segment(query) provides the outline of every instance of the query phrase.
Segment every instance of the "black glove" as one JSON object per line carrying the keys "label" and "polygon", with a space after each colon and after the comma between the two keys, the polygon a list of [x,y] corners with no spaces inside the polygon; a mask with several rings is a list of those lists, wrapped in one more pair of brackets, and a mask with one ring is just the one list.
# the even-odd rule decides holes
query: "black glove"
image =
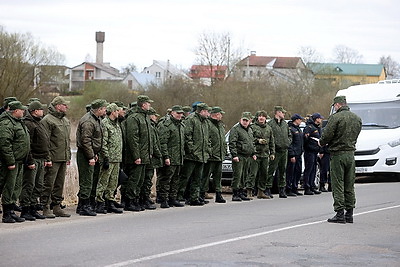
{"label": "black glove", "polygon": [[104,158],[103,163],[103,168],[106,170],[110,169],[109,168],[109,160],[106,156],[106,158]]}

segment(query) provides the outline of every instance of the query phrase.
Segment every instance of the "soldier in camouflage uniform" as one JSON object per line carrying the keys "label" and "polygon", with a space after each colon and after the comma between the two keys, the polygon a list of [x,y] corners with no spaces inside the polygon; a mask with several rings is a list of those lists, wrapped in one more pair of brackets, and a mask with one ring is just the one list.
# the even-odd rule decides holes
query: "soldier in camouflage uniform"
{"label": "soldier in camouflage uniform", "polygon": [[158,177],[157,192],[159,193],[160,205],[161,208],[169,208],[170,206],[177,207],[183,207],[184,205],[179,202],[177,198],[179,187],[179,175],[183,164],[184,156],[184,127],[182,120],[184,112],[179,104],[172,107],[170,117],[159,123],[157,126],[160,138],[160,145],[163,162],[163,166],[157,170]]}
{"label": "soldier in camouflage uniform", "polygon": [[99,179],[96,190],[96,213],[108,213],[106,212],[122,213],[123,211],[115,207],[114,191],[116,190],[118,181],[120,163],[122,160],[122,133],[121,128],[118,122],[118,114],[120,109],[115,103],[107,105],[107,117],[101,121],[101,126],[103,130],[103,145],[100,152],[99,162],[102,162],[102,166],[100,170]]}
{"label": "soldier in camouflage uniform", "polygon": [[[4,112],[0,117],[0,152],[1,164],[0,175],[1,179],[0,183],[2,188],[0,188],[2,195],[3,214],[2,223],[12,223],[25,221],[25,219],[18,216],[14,213],[14,207],[18,198],[21,189],[24,164],[28,156],[30,149],[30,138],[28,130],[22,120],[22,118],[27,107],[22,105],[20,101],[13,101],[8,104],[9,110]],[[31,169],[35,168],[34,164],[27,167]]]}
{"label": "soldier in camouflage uniform", "polygon": [[[320,146],[329,145],[329,149],[331,154],[331,162],[330,170],[332,185],[332,189],[334,201],[333,205],[336,215],[332,218],[328,219],[328,222],[335,223],[353,223],[353,211],[356,201],[354,189],[355,175],[355,162],[354,157],[355,145],[362,126],[361,118],[355,114],[351,112],[347,104],[345,96],[336,96],[333,101],[333,106],[336,112],[335,114],[331,115],[319,141]],[[343,213],[346,209],[346,214]]]}

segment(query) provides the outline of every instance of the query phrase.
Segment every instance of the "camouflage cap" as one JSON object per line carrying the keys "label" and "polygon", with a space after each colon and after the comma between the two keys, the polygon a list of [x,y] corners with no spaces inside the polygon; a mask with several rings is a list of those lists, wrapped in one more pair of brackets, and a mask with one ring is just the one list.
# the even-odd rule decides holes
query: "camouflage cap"
{"label": "camouflage cap", "polygon": [[148,111],[148,114],[151,115],[160,116],[156,111],[155,109],[151,107]]}
{"label": "camouflage cap", "polygon": [[91,104],[91,109],[95,110],[96,109],[102,108],[103,107],[107,107],[108,105],[107,101],[103,99],[98,99],[94,100]]}
{"label": "camouflage cap", "polygon": [[38,98],[31,98],[28,100],[28,104],[34,101],[36,101],[40,102],[40,99]]}
{"label": "camouflage cap", "polygon": [[9,103],[8,102],[9,109],[12,110],[20,109],[23,110],[27,110],[27,106],[21,105],[23,104],[19,101],[13,101]]}
{"label": "camouflage cap", "polygon": [[138,95],[137,99],[137,103],[144,103],[146,102],[150,103],[155,102],[148,97],[149,96],[143,95]]}
{"label": "camouflage cap", "polygon": [[41,101],[33,101],[31,102],[30,102],[28,106],[28,110],[32,111],[37,110],[42,110],[48,106],[39,102]]}
{"label": "camouflage cap", "polygon": [[179,113],[184,113],[184,111],[182,107],[183,106],[178,105],[174,105],[171,109],[171,111],[173,111]]}
{"label": "camouflage cap", "polygon": [[4,99],[3,105],[4,107],[8,106],[9,103],[13,101],[18,101],[16,97],[7,97],[5,98]]}
{"label": "camouflage cap", "polygon": [[210,112],[211,113],[218,113],[225,114],[225,113],[222,109],[221,107],[215,106],[214,108],[213,106]]}
{"label": "camouflage cap", "polygon": [[107,112],[111,113],[112,112],[118,111],[122,109],[121,107],[118,107],[118,105],[114,103],[110,103],[112,104],[108,104],[106,108]]}
{"label": "camouflage cap", "polygon": [[198,105],[197,103],[197,107],[196,110],[199,111],[205,110],[209,110],[209,106],[205,103],[199,103]]}
{"label": "camouflage cap", "polygon": [[256,112],[256,117],[258,118],[260,116],[266,117],[267,119],[268,115],[267,112],[264,110],[260,110]]}
{"label": "camouflage cap", "polygon": [[243,112],[241,116],[241,119],[250,120],[248,121],[252,120],[252,116],[251,112]]}
{"label": "camouflage cap", "polygon": [[334,97],[333,101],[332,106],[337,103],[346,103],[346,96],[337,96],[335,97]]}
{"label": "camouflage cap", "polygon": [[280,112],[286,113],[287,111],[281,106],[275,106],[274,109],[275,113],[277,111],[282,111]]}
{"label": "camouflage cap", "polygon": [[184,112],[188,112],[192,111],[192,108],[189,106],[183,106],[182,109]]}
{"label": "camouflage cap", "polygon": [[51,103],[53,106],[60,105],[67,105],[71,102],[66,100],[65,99],[65,98],[61,96],[58,96],[54,98]]}
{"label": "camouflage cap", "polygon": [[114,103],[119,107],[123,109],[127,109],[127,108],[122,101],[114,101],[111,103]]}

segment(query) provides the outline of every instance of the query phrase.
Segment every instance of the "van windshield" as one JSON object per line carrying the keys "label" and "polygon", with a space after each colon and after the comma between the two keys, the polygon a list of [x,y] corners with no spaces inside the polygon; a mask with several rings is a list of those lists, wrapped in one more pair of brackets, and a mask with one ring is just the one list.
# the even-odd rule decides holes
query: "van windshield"
{"label": "van windshield", "polygon": [[392,102],[370,103],[353,103],[349,104],[350,110],[360,116],[363,124],[363,128],[395,128],[400,127],[400,101],[390,101]]}

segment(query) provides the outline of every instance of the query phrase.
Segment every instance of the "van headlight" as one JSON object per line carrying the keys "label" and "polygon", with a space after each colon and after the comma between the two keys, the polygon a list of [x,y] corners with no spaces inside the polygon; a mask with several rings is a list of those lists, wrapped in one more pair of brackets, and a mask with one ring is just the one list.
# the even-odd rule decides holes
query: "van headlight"
{"label": "van headlight", "polygon": [[395,140],[388,142],[388,145],[392,147],[395,147],[400,145],[400,139],[396,139],[398,140]]}

